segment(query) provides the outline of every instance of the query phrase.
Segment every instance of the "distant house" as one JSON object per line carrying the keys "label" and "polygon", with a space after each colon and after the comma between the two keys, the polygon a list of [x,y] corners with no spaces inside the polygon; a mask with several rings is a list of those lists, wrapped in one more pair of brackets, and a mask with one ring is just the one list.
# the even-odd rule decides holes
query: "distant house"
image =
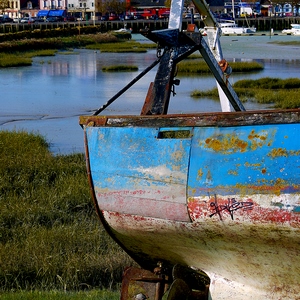
{"label": "distant house", "polygon": [[[7,8],[4,9],[4,14],[10,16],[8,17],[13,18],[18,17],[18,12],[20,9],[20,1],[18,0],[17,1],[9,0],[7,3]],[[2,12],[1,13],[2,15]]]}
{"label": "distant house", "polygon": [[74,16],[79,19],[86,20],[94,18],[96,14],[98,11],[98,6],[99,2],[92,0],[68,0],[66,7],[69,14],[73,15]]}
{"label": "distant house", "polygon": [[20,18],[26,15],[27,16],[35,16],[35,15],[39,8],[38,0],[9,0],[7,4],[7,8],[4,10],[4,14],[9,16],[11,18]]}

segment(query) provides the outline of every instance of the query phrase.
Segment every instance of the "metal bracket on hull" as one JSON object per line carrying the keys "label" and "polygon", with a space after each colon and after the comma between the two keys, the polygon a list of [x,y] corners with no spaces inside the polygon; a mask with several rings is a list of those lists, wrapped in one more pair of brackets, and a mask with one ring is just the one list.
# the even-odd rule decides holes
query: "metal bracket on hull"
{"label": "metal bracket on hull", "polygon": [[172,270],[164,269],[161,264],[159,267],[155,268],[153,272],[135,267],[129,267],[124,271],[123,276],[121,294],[121,300],[129,300],[136,299],[143,300],[147,299],[162,300],[207,300],[209,296],[209,279],[205,273],[196,271],[184,266],[179,265],[175,265]]}

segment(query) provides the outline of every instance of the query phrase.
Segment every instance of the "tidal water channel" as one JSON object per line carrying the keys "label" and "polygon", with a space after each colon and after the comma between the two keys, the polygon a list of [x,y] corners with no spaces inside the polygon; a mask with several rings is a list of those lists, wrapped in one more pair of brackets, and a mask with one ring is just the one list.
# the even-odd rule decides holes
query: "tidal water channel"
{"label": "tidal water channel", "polygon": [[[50,144],[51,151],[56,154],[69,154],[75,152],[83,152],[83,132],[78,123],[79,116],[91,114],[105,103],[156,59],[156,50],[151,50],[146,53],[137,54],[129,53],[124,54],[108,53],[102,53],[98,51],[75,49],[74,54],[66,55],[59,52],[55,57],[34,57],[32,66],[24,67],[0,69],[1,98],[0,123],[0,130],[22,130],[42,134]],[[275,77],[282,78],[300,77],[300,46],[287,46],[279,45],[272,42],[300,40],[300,37],[276,35],[256,35],[254,36],[227,36],[221,37],[222,48],[224,57],[229,61],[248,61],[255,60],[261,62],[264,66],[264,70],[259,72],[243,74],[232,74],[230,78],[231,83],[247,78]],[[180,85],[175,87],[176,95],[170,99],[169,113],[220,111],[219,102],[209,99],[195,99],[190,97],[190,93],[195,89],[206,90],[215,86],[215,79],[211,76],[185,76],[179,75]],[[155,78],[156,68],[154,68],[101,114],[139,114],[141,109],[150,83]],[[136,65],[139,70],[135,72],[103,72],[102,68],[107,65]],[[246,109],[263,109],[263,106],[253,103],[244,103]],[[140,35],[133,35],[134,39],[144,42],[144,38]]]}

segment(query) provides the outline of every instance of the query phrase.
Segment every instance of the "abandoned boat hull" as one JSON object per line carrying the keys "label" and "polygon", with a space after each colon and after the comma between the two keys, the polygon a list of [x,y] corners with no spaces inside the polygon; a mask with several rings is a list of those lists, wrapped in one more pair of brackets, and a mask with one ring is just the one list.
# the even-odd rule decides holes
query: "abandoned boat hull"
{"label": "abandoned boat hull", "polygon": [[300,162],[300,110],[276,111],[165,116],[81,117],[80,122],[85,131],[86,151],[90,181],[99,215],[112,236],[136,261],[146,268],[154,267],[158,260],[166,263],[187,265],[205,271],[211,279],[210,292],[213,299],[254,299],[300,299],[299,283],[300,275],[300,178],[299,174]]}

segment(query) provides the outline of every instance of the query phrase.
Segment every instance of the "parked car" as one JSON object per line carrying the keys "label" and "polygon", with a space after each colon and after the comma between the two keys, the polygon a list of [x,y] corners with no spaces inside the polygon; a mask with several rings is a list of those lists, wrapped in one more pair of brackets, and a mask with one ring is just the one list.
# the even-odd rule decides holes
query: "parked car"
{"label": "parked car", "polygon": [[136,14],[134,17],[135,20],[145,19],[143,18],[145,17],[140,14]]}
{"label": "parked car", "polygon": [[152,20],[157,20],[158,18],[158,16],[156,15],[153,15],[149,16],[149,19]]}
{"label": "parked car", "polygon": [[110,21],[114,21],[119,20],[119,16],[115,15],[110,15],[108,19]]}
{"label": "parked car", "polygon": [[20,23],[30,23],[28,24],[33,23],[36,21],[32,18],[30,17],[29,17],[25,17],[21,19]]}
{"label": "parked car", "polygon": [[13,19],[5,15],[1,17],[0,20],[1,23],[8,23],[13,22]]}
{"label": "parked car", "polygon": [[100,20],[103,21],[108,21],[108,18],[110,18],[106,15],[104,15],[100,17]]}
{"label": "parked car", "polygon": [[57,18],[55,17],[48,17],[46,20],[46,22],[57,22]]}
{"label": "parked car", "polygon": [[134,16],[132,15],[125,15],[124,19],[127,20],[134,20]]}
{"label": "parked car", "polygon": [[17,17],[15,18],[13,18],[13,22],[15,23],[19,23],[21,19]]}
{"label": "parked car", "polygon": [[40,23],[41,22],[45,22],[45,18],[41,17],[40,18],[36,18],[35,21],[36,22]]}
{"label": "parked car", "polygon": [[195,13],[194,15],[194,19],[201,19],[201,15],[199,13]]}
{"label": "parked car", "polygon": [[169,13],[164,13],[160,15],[159,18],[160,19],[169,19]]}
{"label": "parked car", "polygon": [[67,16],[66,19],[66,21],[72,22],[76,21],[75,17],[73,16]]}

